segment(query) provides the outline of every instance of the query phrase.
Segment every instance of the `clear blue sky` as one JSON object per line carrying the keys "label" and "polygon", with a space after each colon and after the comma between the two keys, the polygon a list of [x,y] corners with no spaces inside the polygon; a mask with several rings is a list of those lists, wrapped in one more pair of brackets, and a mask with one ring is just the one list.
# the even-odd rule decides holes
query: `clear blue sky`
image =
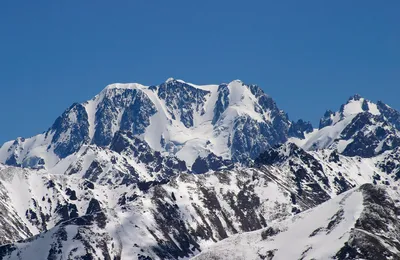
{"label": "clear blue sky", "polygon": [[350,95],[358,93],[372,100],[382,100],[400,110],[400,0],[376,1],[369,0],[359,1],[296,1],[250,1],[134,1],[114,1],[88,0],[54,1],[6,0],[0,2],[0,143],[21,136],[28,137],[46,130],[61,113],[74,102],[81,102],[91,98],[111,82],[139,82],[145,84],[158,84],[170,77],[178,78],[195,83],[219,83],[239,79],[249,83],[258,84],[277,101],[279,107],[288,112],[291,119],[303,118],[316,124],[326,109],[337,109]]}

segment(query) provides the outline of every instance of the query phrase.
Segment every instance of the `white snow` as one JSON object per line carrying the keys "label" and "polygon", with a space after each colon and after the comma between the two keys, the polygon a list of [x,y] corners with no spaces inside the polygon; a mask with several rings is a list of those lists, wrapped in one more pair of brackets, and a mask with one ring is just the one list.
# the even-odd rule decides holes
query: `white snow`
{"label": "white snow", "polygon": [[369,112],[374,115],[379,115],[381,114],[376,104],[368,101]]}
{"label": "white snow", "polygon": [[345,128],[353,119],[356,115],[352,114],[335,124],[330,126],[325,127],[316,132],[309,136],[309,137],[305,143],[302,147],[307,150],[311,150],[328,148],[335,140],[339,138],[341,133]]}
{"label": "white snow", "polygon": [[359,100],[351,100],[344,106],[343,115],[346,117],[356,114],[364,112],[362,109],[362,104],[364,100],[365,99],[361,99]]}
{"label": "white snow", "polygon": [[348,145],[354,141],[353,139],[348,139],[350,140],[339,140],[338,144],[337,145],[337,149],[339,153],[341,153],[346,149],[347,145]]}
{"label": "white snow", "polygon": [[98,96],[87,102],[86,102],[84,106],[88,115],[89,129],[89,135],[90,139],[93,139],[94,133],[95,135],[96,119],[96,113],[98,105],[104,95],[98,95]]}
{"label": "white snow", "polygon": [[343,114],[345,117],[364,112],[364,111],[362,108],[362,104],[366,101],[368,105],[368,112],[374,115],[380,115],[380,113],[378,109],[376,104],[364,99],[365,98],[361,98],[358,100],[351,99],[344,107]]}

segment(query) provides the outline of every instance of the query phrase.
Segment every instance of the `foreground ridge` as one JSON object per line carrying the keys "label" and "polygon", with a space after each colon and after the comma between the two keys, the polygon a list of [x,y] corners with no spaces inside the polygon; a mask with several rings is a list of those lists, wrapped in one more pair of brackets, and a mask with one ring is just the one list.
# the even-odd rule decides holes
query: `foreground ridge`
{"label": "foreground ridge", "polygon": [[249,233],[238,235],[220,242],[193,259],[197,260],[206,259],[305,259],[400,259],[400,237],[398,233],[400,229],[399,214],[399,208],[394,201],[398,195],[389,194],[385,187],[365,184],[360,187],[347,192],[323,204],[287,220],[271,225],[267,228]]}

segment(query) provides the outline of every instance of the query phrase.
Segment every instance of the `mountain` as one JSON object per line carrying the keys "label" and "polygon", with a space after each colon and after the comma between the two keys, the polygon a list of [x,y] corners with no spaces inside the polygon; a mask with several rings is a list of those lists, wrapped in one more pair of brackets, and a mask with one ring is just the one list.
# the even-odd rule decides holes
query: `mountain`
{"label": "mountain", "polygon": [[[160,85],[148,86],[137,84],[111,84],[88,102],[74,104],[63,113],[46,132],[30,138],[21,138],[5,143],[0,149],[0,259],[188,259],[196,256],[200,259],[223,259],[230,251],[239,259],[326,259],[327,255],[342,259],[397,259],[398,252],[397,221],[400,184],[400,113],[381,102],[374,103],[357,95],[353,96],[336,112],[326,111],[317,130],[304,120],[292,121],[260,87],[236,80],[227,84],[197,85],[174,79],[170,79]],[[296,247],[292,237],[302,238]]]}
{"label": "mountain", "polygon": [[372,157],[397,147],[400,145],[400,113],[382,102],[374,103],[358,95],[349,98],[347,103],[341,106],[340,110],[336,112],[327,111],[321,119],[319,129],[308,135],[306,139],[297,143],[307,150],[326,149],[324,148],[336,149],[338,152],[348,156]]}
{"label": "mountain", "polygon": [[199,260],[206,259],[278,259],[400,259],[400,238],[399,234],[400,228],[399,216],[398,193],[390,192],[384,187],[365,184],[341,195],[321,205],[281,222],[271,224],[268,228],[231,237],[211,247],[193,259]]}
{"label": "mountain", "polygon": [[303,135],[303,129],[310,130],[311,124],[303,122],[290,122],[286,114],[278,108],[273,99],[264,93],[261,88],[255,85],[247,85],[237,79],[228,84],[210,85],[196,85],[179,80],[170,79],[158,86],[144,86],[140,84],[113,84],[108,86],[99,94],[92,99],[81,104],[75,103],[63,113],[45,133],[27,139],[21,138],[4,144],[0,150],[0,162],[15,166],[52,169],[69,157],[77,154],[88,146],[96,146],[106,150],[111,147],[118,132],[128,132],[145,142],[154,151],[175,156],[190,168],[197,159],[209,156],[242,163],[248,163],[262,152],[273,145],[286,141],[290,134],[297,137]]}

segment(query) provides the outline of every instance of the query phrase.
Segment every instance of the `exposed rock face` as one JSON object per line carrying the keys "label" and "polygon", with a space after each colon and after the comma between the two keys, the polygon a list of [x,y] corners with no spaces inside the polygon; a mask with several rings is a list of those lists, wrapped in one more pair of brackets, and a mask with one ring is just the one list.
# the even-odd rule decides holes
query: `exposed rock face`
{"label": "exposed rock face", "polygon": [[83,144],[87,144],[90,140],[89,135],[89,131],[88,116],[86,111],[84,107],[80,104],[74,104],[61,115],[55,122],[51,128],[46,134],[46,137],[52,134],[52,148],[54,149],[54,153],[58,155],[60,158],[64,158],[69,155],[79,150],[79,149]]}
{"label": "exposed rock face", "polygon": [[218,96],[214,109],[214,114],[212,122],[214,125],[217,123],[221,116],[229,106],[229,88],[227,84],[223,84],[218,86]]}
{"label": "exposed rock face", "polygon": [[380,112],[385,119],[391,124],[395,126],[397,130],[400,130],[400,112],[390,107],[381,101],[377,101],[377,106]]}
{"label": "exposed rock face", "polygon": [[201,174],[206,173],[212,171],[217,171],[233,169],[234,165],[231,160],[225,160],[221,157],[219,157],[213,154],[210,154],[206,157],[198,157],[193,164],[191,169],[193,173],[197,174]]}
{"label": "exposed rock face", "polygon": [[273,145],[285,142],[287,138],[286,134],[281,134],[288,131],[289,124],[279,120],[275,121],[272,123],[257,123],[257,121],[245,116],[236,119],[233,126],[234,130],[231,142],[231,146],[232,160],[235,162],[241,162],[248,165],[254,157],[255,158],[262,152],[268,149]]}
{"label": "exposed rock face", "polygon": [[319,128],[320,129],[324,128],[324,127],[332,125],[333,122],[332,117],[336,114],[333,111],[329,110],[327,110],[322,118],[320,119]]}
{"label": "exposed rock face", "polygon": [[352,121],[342,132],[341,136],[345,141],[351,140],[342,153],[349,156],[354,156],[371,157],[375,155],[399,146],[400,142],[400,136],[397,130],[387,123],[381,120],[381,117],[372,115],[368,113],[359,113]]}
{"label": "exposed rock face", "polygon": [[158,93],[158,97],[164,101],[167,107],[168,111],[172,118],[172,119],[177,120],[176,115],[180,115],[179,120],[183,123],[185,127],[189,128],[194,126],[194,114],[205,114],[204,105],[206,101],[206,97],[210,92],[192,86],[183,82],[177,81],[172,80],[162,84],[157,88]]}
{"label": "exposed rock face", "polygon": [[108,146],[111,142],[117,130],[127,130],[137,135],[143,134],[146,128],[150,123],[150,119],[156,112],[155,106],[146,94],[142,91],[138,89],[109,89],[104,91],[103,97],[97,106],[95,114],[95,130],[92,143],[101,146]]}
{"label": "exposed rock face", "polygon": [[300,119],[296,122],[292,122],[292,123],[289,129],[288,135],[291,137],[296,137],[300,139],[305,139],[305,135],[306,133],[310,133],[314,130],[311,123],[310,122],[306,122],[301,119]]}

